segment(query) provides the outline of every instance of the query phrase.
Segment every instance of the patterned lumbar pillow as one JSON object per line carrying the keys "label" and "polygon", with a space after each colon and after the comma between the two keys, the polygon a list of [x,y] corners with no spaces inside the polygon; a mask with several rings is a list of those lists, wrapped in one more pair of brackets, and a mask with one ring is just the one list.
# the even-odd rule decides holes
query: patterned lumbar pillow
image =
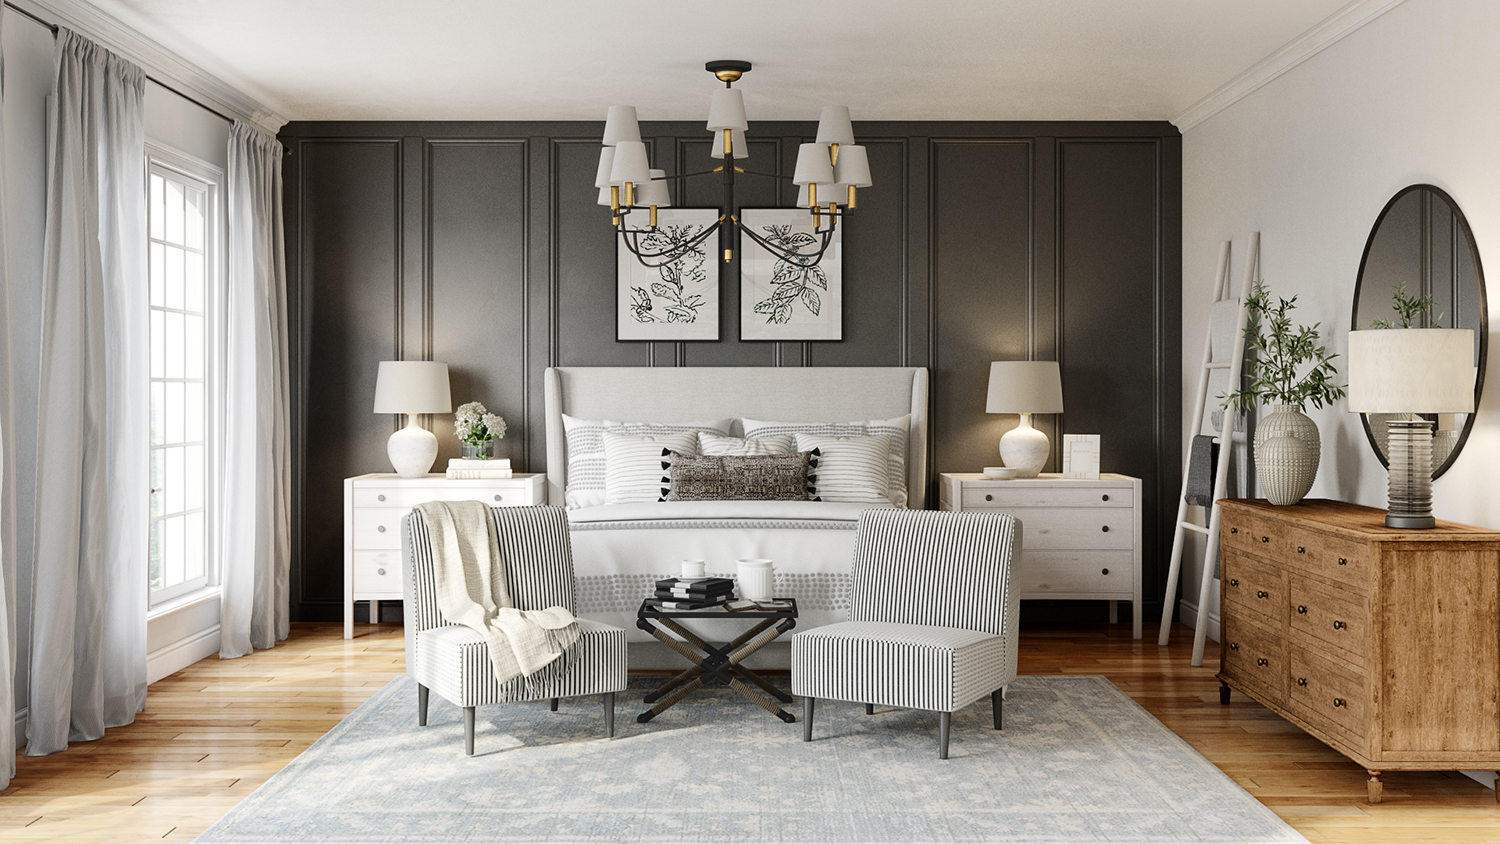
{"label": "patterned lumbar pillow", "polygon": [[910,416],[906,415],[889,419],[858,421],[843,423],[762,421],[747,418],[742,420],[746,439],[756,440],[788,434],[808,434],[839,437],[862,436],[884,436],[888,438],[887,462],[888,476],[887,489],[889,502],[900,507],[907,507],[907,489],[906,462]]}
{"label": "patterned lumbar pillow", "polygon": [[696,455],[696,432],[670,434],[634,435],[606,431],[603,436],[606,465],[604,504],[656,502],[662,499],[662,490],[668,478],[671,464],[669,457],[673,452],[684,455]]}
{"label": "patterned lumbar pillow", "polygon": [[727,437],[732,423],[730,419],[711,421],[675,423],[622,422],[581,419],[562,414],[567,448],[567,469],[565,503],[569,509],[605,504],[606,461],[603,446],[603,436],[606,431],[639,435],[652,435],[708,431]]}
{"label": "patterned lumbar pillow", "polygon": [[808,496],[809,452],[799,452],[791,454],[734,456],[709,456],[689,457],[674,453],[665,460],[669,463],[670,492],[664,497],[666,501],[725,500],[806,500]]}
{"label": "patterned lumbar pillow", "polygon": [[797,433],[796,440],[799,451],[812,451],[817,467],[810,473],[809,486],[815,490],[815,497],[821,501],[882,504],[889,504],[888,452],[890,439],[886,436],[853,436],[837,437]]}
{"label": "patterned lumbar pillow", "polygon": [[787,455],[793,453],[795,443],[793,435],[768,436],[756,439],[745,439],[720,435],[708,432],[700,432],[699,441],[699,450],[702,455],[711,456]]}

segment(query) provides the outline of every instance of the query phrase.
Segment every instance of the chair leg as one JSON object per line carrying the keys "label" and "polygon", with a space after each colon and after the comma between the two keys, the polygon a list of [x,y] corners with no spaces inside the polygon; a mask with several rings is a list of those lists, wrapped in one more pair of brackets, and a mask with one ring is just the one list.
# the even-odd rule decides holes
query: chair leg
{"label": "chair leg", "polygon": [[550,699],[550,711],[554,712],[558,711],[559,705],[559,698],[554,697]]}
{"label": "chair leg", "polygon": [[606,738],[612,738],[615,733],[615,693],[611,692],[603,695],[603,706],[604,710]]}
{"label": "chair leg", "polygon": [[463,714],[465,738],[465,755],[472,757],[474,754],[475,740],[475,707],[463,707]]}
{"label": "chair leg", "polygon": [[1002,730],[1003,696],[1003,690],[997,689],[992,693],[993,727],[996,730]]}
{"label": "chair leg", "polygon": [[815,702],[815,698],[809,696],[804,698],[804,733],[803,742],[809,742],[812,740],[812,730]]}
{"label": "chair leg", "polygon": [[869,703],[865,704],[865,711],[867,715],[874,715],[874,705]]}
{"label": "chair leg", "polygon": [[418,726],[426,726],[428,717],[429,690],[425,685],[418,684],[417,688],[418,722]]}
{"label": "chair leg", "polygon": [[940,712],[939,731],[939,758],[945,760],[949,758],[949,742],[951,727],[952,712]]}

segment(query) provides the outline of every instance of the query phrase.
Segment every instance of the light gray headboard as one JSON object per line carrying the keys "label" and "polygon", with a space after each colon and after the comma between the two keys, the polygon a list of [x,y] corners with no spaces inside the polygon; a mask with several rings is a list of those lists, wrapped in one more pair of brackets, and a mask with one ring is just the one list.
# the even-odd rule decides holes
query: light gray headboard
{"label": "light gray headboard", "polygon": [[924,368],[902,367],[556,367],[545,370],[544,384],[549,502],[562,503],[566,476],[566,447],[562,413],[579,418],[624,421],[683,422],[731,418],[747,418],[791,422],[843,422],[911,415],[907,460],[908,505],[913,509],[924,509],[927,486],[927,435],[928,371]]}

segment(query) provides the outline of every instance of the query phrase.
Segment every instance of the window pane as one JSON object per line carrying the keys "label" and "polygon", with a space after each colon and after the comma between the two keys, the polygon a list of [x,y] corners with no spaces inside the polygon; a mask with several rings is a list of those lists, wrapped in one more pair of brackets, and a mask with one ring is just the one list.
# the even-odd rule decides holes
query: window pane
{"label": "window pane", "polygon": [[204,249],[204,192],[190,187],[187,191],[186,224],[186,245],[195,249]]}
{"label": "window pane", "polygon": [[149,207],[150,227],[150,238],[160,239],[164,237],[164,181],[162,177],[157,175],[152,175],[150,179]]}
{"label": "window pane", "polygon": [[202,316],[184,316],[185,323],[184,378],[202,379],[204,375],[204,320]]}
{"label": "window pane", "polygon": [[150,280],[150,306],[155,307],[165,307],[165,285],[164,246],[153,242],[150,246],[149,258]]}
{"label": "window pane", "polygon": [[201,511],[185,516],[185,542],[186,548],[185,579],[193,579],[203,577],[205,573],[205,556],[204,515]]}
{"label": "window pane", "polygon": [[164,473],[164,455],[162,450],[154,449],[151,454],[151,478],[150,483],[152,491],[151,496],[151,517],[156,518],[163,514],[163,495],[161,491]]}
{"label": "window pane", "polygon": [[204,299],[205,276],[203,255],[195,252],[190,252],[186,254],[185,273],[185,300],[184,309],[200,313],[205,310]]}
{"label": "window pane", "polygon": [[162,562],[162,549],[161,545],[162,523],[153,521],[150,531],[150,589],[155,591],[165,586]]}
{"label": "window pane", "polygon": [[169,246],[165,248],[165,271],[166,289],[165,308],[181,309],[185,306],[184,276],[185,270],[183,249]]}
{"label": "window pane", "polygon": [[[161,382],[153,382],[151,386],[151,436],[150,441],[152,445],[162,445],[165,441],[165,384]],[[152,486],[156,486],[155,479]]]}
{"label": "window pane", "polygon": [[191,445],[185,449],[185,509],[190,510],[201,509],[204,505],[204,472],[203,459],[204,451],[202,445]]}
{"label": "window pane", "polygon": [[150,315],[151,329],[151,378],[165,378],[165,345],[164,312],[153,310]]}
{"label": "window pane", "polygon": [[184,482],[185,456],[183,447],[169,447],[165,449],[164,512],[170,514],[180,513],[184,508]]}
{"label": "window pane", "polygon": [[165,527],[164,558],[164,580],[168,586],[179,584],[185,579],[185,553],[185,518],[178,516],[162,521]]}
{"label": "window pane", "polygon": [[165,442],[169,444],[176,444],[184,442],[185,426],[185,385],[180,382],[167,382],[165,386],[166,390],[166,423],[165,430],[166,438]]}
{"label": "window pane", "polygon": [[204,441],[205,412],[204,385],[200,383],[189,383],[185,385],[186,395],[186,401],[185,440],[189,442],[200,442]]}
{"label": "window pane", "polygon": [[166,356],[165,378],[184,378],[184,345],[185,337],[184,318],[182,314],[169,312],[165,314]]}
{"label": "window pane", "polygon": [[166,182],[165,201],[165,232],[163,238],[171,243],[180,244],[184,243],[184,190],[182,185],[168,178]]}

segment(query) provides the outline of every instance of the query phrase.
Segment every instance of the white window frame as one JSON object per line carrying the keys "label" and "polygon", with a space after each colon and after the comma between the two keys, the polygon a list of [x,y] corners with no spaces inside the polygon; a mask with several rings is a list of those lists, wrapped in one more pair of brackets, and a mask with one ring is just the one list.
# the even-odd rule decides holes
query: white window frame
{"label": "white window frame", "polygon": [[[146,146],[147,253],[150,245],[149,206],[150,176],[159,175],[192,184],[205,190],[207,215],[204,223],[205,293],[205,328],[204,393],[205,397],[204,448],[205,485],[203,502],[205,554],[204,576],[154,591],[148,585],[148,610],[161,611],[199,593],[218,592],[221,581],[221,488],[224,471],[224,419],[227,325],[226,317],[227,249],[227,213],[223,169],[180,151],[148,140]],[[147,441],[148,452],[155,448]],[[149,298],[149,284],[144,295]]]}

